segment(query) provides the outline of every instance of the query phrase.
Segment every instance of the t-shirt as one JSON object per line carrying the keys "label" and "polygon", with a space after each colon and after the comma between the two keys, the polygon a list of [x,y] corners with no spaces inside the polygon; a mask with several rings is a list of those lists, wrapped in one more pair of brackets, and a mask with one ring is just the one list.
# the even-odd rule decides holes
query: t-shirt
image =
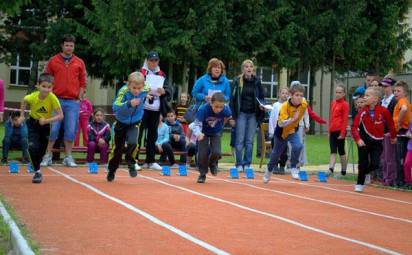
{"label": "t-shirt", "polygon": [[[399,99],[397,104],[396,105],[394,110],[393,117],[395,123],[395,127],[397,131],[402,128],[403,129],[409,129],[410,115],[409,109],[410,110],[409,106],[409,102],[407,98],[405,97]],[[398,120],[401,108],[404,104],[407,108],[407,111],[401,123],[401,126],[398,126]]]}
{"label": "t-shirt", "polygon": [[36,91],[24,97],[24,101],[28,103],[30,106],[30,116],[35,119],[38,119],[43,118],[48,119],[52,117],[53,115],[54,110],[61,108],[60,103],[56,96],[52,93],[50,92],[45,99],[41,100],[39,97],[40,91]]}
{"label": "t-shirt", "polygon": [[224,123],[224,119],[232,116],[232,114],[230,109],[226,104],[224,107],[222,111],[218,113],[217,114],[213,112],[212,108],[209,103],[207,103],[200,108],[196,115],[196,120],[202,122],[202,132],[206,135],[214,135],[220,133],[223,129]]}

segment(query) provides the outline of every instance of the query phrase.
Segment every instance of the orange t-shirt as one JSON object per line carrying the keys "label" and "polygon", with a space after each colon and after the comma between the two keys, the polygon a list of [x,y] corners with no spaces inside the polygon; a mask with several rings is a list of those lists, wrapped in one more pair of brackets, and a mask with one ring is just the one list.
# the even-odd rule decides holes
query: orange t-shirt
{"label": "orange t-shirt", "polygon": [[[405,97],[404,97],[400,99],[396,105],[394,110],[393,117],[395,123],[395,127],[397,131],[401,128],[406,129],[410,128],[409,127],[410,117],[410,105],[408,99]],[[398,126],[398,120],[400,111],[402,106],[406,105],[404,106],[406,106],[408,110],[403,119],[402,121],[401,119],[401,124],[402,125]]]}

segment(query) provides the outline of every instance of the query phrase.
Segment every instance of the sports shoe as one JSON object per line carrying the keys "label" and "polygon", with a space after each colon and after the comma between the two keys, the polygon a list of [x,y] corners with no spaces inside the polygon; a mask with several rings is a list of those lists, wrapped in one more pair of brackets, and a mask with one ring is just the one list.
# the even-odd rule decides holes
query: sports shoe
{"label": "sports shoe", "polygon": [[115,178],[115,172],[109,171],[108,170],[107,176],[107,180],[108,182],[112,182]]}
{"label": "sports shoe", "polygon": [[2,158],[1,161],[2,164],[7,164],[8,163],[8,159],[6,158]]}
{"label": "sports shoe", "polygon": [[210,166],[209,169],[210,167],[210,171],[213,176],[217,176],[218,171],[218,167],[216,166]]}
{"label": "sports shoe", "polygon": [[129,166],[129,173],[130,177],[134,178],[135,177],[137,176],[137,172],[134,165],[130,165],[132,166]]}
{"label": "sports shoe", "polygon": [[206,176],[204,175],[200,175],[198,178],[197,183],[204,183],[206,179]]}
{"label": "sports shoe", "polygon": [[176,164],[171,165],[170,168],[173,168],[178,169],[179,167],[179,165],[175,163]]}
{"label": "sports shoe", "polygon": [[370,174],[366,174],[365,176],[365,180],[364,184],[366,185],[367,184],[371,184],[371,175]]}
{"label": "sports shoe", "polygon": [[40,171],[36,171],[38,172],[35,172],[34,177],[33,175],[32,183],[41,183],[42,181],[42,173]]}
{"label": "sports shoe", "polygon": [[341,170],[341,175],[344,176],[346,175],[346,170]]}
{"label": "sports shoe", "polygon": [[142,166],[141,168],[138,163],[137,164],[136,162],[134,166],[136,171],[141,171],[142,170]]}
{"label": "sports shoe", "polygon": [[52,164],[52,156],[51,154],[47,154],[47,153],[43,156],[42,163],[41,161],[40,166],[44,167],[51,166]]}
{"label": "sports shoe", "polygon": [[264,174],[263,177],[263,181],[264,183],[268,183],[270,181],[271,175],[272,173],[267,169],[266,169]]}
{"label": "sports shoe", "polygon": [[354,191],[357,192],[361,192],[359,193],[363,192],[364,188],[364,185],[357,185],[359,184],[355,185],[355,187]]}
{"label": "sports shoe", "polygon": [[63,165],[70,167],[77,167],[77,165],[74,161],[72,156],[70,155],[69,155],[65,157],[63,161]]}
{"label": "sports shoe", "polygon": [[159,164],[155,163],[151,163],[150,165],[149,163],[149,168],[153,170],[158,170],[158,171],[162,170],[162,168]]}
{"label": "sports shoe", "polygon": [[236,167],[238,172],[240,173],[244,171],[244,170],[243,166],[238,166]]}
{"label": "sports shoe", "polygon": [[144,163],[141,168],[144,169],[148,169],[149,168],[149,164],[148,163]]}
{"label": "sports shoe", "polygon": [[299,179],[299,170],[296,168],[292,168],[291,171],[291,175],[293,179]]}

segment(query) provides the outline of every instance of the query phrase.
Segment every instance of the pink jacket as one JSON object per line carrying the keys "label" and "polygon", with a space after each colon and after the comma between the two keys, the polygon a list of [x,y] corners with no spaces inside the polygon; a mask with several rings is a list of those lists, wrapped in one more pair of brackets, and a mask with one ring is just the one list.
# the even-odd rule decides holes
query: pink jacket
{"label": "pink jacket", "polygon": [[85,118],[87,119],[92,115],[93,111],[93,107],[91,103],[88,99],[83,99],[80,104],[80,118]]}

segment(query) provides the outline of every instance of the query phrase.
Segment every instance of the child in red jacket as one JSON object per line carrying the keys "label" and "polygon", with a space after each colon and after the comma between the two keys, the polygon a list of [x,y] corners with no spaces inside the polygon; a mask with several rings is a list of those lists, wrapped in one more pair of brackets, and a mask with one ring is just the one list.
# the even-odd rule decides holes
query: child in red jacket
{"label": "child in red jacket", "polygon": [[345,100],[345,87],[342,85],[337,85],[335,92],[335,100],[331,104],[330,112],[329,135],[329,141],[331,154],[330,155],[329,170],[330,174],[333,174],[336,161],[336,155],[339,151],[341,166],[341,174],[344,175],[346,174],[347,163],[347,159],[345,151],[345,144],[346,130],[348,122],[349,108],[349,104]]}
{"label": "child in red jacket", "polygon": [[365,175],[379,168],[380,160],[380,156],[382,152],[382,144],[385,132],[385,128],[389,129],[392,144],[396,143],[396,131],[394,126],[394,122],[388,110],[381,106],[377,105],[382,95],[382,90],[378,87],[370,87],[366,90],[364,99],[365,103],[365,107],[358,112],[354,120],[351,131],[352,135],[358,146],[359,166],[359,170],[357,182],[355,189],[356,192],[363,192],[365,179]]}

